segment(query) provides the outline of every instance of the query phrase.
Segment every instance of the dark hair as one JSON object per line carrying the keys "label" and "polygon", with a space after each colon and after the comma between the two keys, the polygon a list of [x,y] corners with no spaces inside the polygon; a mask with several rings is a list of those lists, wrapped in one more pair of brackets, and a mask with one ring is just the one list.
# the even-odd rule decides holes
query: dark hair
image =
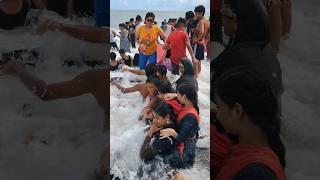
{"label": "dark hair", "polygon": [[186,20],[185,19],[180,17],[178,20],[177,25],[175,26],[180,27],[185,27],[186,25]]}
{"label": "dark hair", "polygon": [[182,95],[187,95],[185,96],[189,99],[188,100],[192,102],[193,106],[197,111],[199,113],[198,101],[198,97],[197,92],[194,85],[189,83],[183,83],[177,87],[177,92]]}
{"label": "dark hair", "polygon": [[121,27],[125,28],[127,26],[123,23],[121,23],[120,22],[119,27]]}
{"label": "dark hair", "polygon": [[161,64],[157,65],[157,72],[162,75],[166,76],[167,72],[167,70],[166,66],[165,66]]}
{"label": "dark hair", "polygon": [[110,52],[110,58],[111,60],[115,60],[116,58],[116,54],[114,52]]}
{"label": "dark hair", "polygon": [[133,22],[135,20],[132,18],[130,18],[130,22]]}
{"label": "dark hair", "polygon": [[198,5],[200,6],[195,7],[194,12],[202,13],[204,17],[205,11],[205,7],[202,5]]}
{"label": "dark hair", "polygon": [[124,49],[120,49],[119,52],[120,54],[124,54],[125,52],[125,50]]}
{"label": "dark hair", "polygon": [[166,80],[162,80],[162,81],[159,87],[158,88],[158,92],[162,93],[161,94],[171,93],[175,92],[174,91],[170,82],[171,81]]}
{"label": "dark hair", "polygon": [[157,24],[157,21],[154,21],[154,24]]}
{"label": "dark hair", "polygon": [[195,17],[195,15],[193,11],[189,11],[185,13],[185,16],[186,20],[190,19]]}
{"label": "dark hair", "polygon": [[150,12],[148,12],[145,17],[146,20],[148,17],[153,17],[151,18],[155,19],[155,17],[154,13]]}
{"label": "dark hair", "polygon": [[162,101],[160,101],[154,109],[153,111],[158,115],[162,117],[166,117],[169,113],[169,115],[173,114],[173,112],[170,106],[164,102]]}
{"label": "dark hair", "polygon": [[137,21],[142,21],[142,17],[139,15],[137,15],[135,19]]}
{"label": "dark hair", "polygon": [[272,149],[277,155],[279,159],[282,166],[285,167],[286,164],[285,159],[285,147],[280,137],[281,120],[279,114],[279,106],[277,98],[273,92],[270,84],[257,71],[251,68],[247,67],[240,67],[232,69],[220,76],[214,85],[214,92],[216,92],[220,99],[231,107],[236,103],[239,103],[250,118],[251,121],[264,131],[268,138],[269,143]]}
{"label": "dark hair", "polygon": [[149,76],[146,81],[146,83],[150,83],[157,87],[157,88],[160,87],[160,86],[162,82],[158,77],[153,76]]}
{"label": "dark hair", "polygon": [[158,67],[154,64],[148,64],[145,69],[145,72],[147,77],[152,76],[156,76],[157,68]]}

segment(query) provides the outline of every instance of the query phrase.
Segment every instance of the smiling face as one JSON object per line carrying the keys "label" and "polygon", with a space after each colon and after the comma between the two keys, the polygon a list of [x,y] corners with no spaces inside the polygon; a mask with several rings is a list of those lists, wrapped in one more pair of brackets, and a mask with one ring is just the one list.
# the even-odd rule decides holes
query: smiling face
{"label": "smiling face", "polygon": [[154,18],[152,17],[147,17],[146,20],[146,24],[149,28],[150,27],[152,26],[154,22]]}

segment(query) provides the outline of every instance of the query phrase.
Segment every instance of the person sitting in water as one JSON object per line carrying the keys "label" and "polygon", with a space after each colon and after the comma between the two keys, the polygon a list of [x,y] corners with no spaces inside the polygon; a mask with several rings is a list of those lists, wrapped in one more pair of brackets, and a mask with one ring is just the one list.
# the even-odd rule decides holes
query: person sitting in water
{"label": "person sitting in water", "polygon": [[44,3],[40,0],[4,0],[0,1],[0,29],[10,30],[15,28],[19,26],[24,26],[27,14],[29,12],[30,8],[44,9],[45,7]]}
{"label": "person sitting in water", "polygon": [[[133,87],[125,88],[120,85],[114,81],[111,84],[115,86],[123,93],[130,93],[139,91],[142,96],[144,101],[149,95],[149,93],[147,89],[146,83],[142,83],[134,85]],[[150,64],[146,66],[145,73],[147,77],[154,76],[155,78],[156,74],[156,65],[152,64]]]}
{"label": "person sitting in water", "polygon": [[161,80],[168,80],[167,75],[167,70],[166,66],[159,64],[157,66],[157,74],[156,72],[157,77]]}
{"label": "person sitting in water", "polygon": [[234,144],[230,147],[217,174],[216,180],[235,179],[255,179],[282,180],[286,179],[284,169],[286,165],[285,158],[285,147],[279,135],[281,127],[281,120],[278,116],[278,107],[277,98],[272,89],[270,84],[259,72],[252,68],[245,67],[234,68],[225,73],[214,82],[214,92],[216,107],[216,117],[228,134],[232,134]]}
{"label": "person sitting in water", "polygon": [[178,115],[176,120],[177,130],[171,128],[167,128],[160,131],[160,136],[164,138],[165,137],[173,137],[175,140],[176,147],[173,152],[165,158],[165,162],[169,163],[171,167],[176,168],[188,168],[193,166],[195,157],[196,145],[198,135],[200,120],[198,102],[198,96],[195,87],[191,84],[186,83],[181,85],[177,87],[177,92],[173,98],[177,98],[178,102],[179,102],[178,106],[173,106],[173,104],[170,104]]}
{"label": "person sitting in water", "polygon": [[190,83],[194,85],[197,91],[198,91],[198,85],[196,77],[194,68],[190,60],[188,59],[182,59],[184,60],[180,60],[179,66],[179,70],[181,74],[180,78],[175,82],[177,88],[180,84],[186,83],[186,82]]}
{"label": "person sitting in water", "polygon": [[115,71],[118,70],[119,63],[116,59],[116,54],[114,52],[110,52],[110,61],[111,59],[110,64],[110,69],[111,71]]}
{"label": "person sitting in water", "polygon": [[124,49],[120,49],[120,50],[119,52],[121,57],[116,61],[123,63],[122,64],[128,65],[126,66],[132,67],[132,59],[130,55],[126,55],[126,53]]}
{"label": "person sitting in water", "polygon": [[[160,160],[154,157],[159,156],[164,157],[172,153],[176,147],[175,146],[175,139],[171,136],[165,138],[161,138],[160,134],[160,130],[168,128],[176,129],[175,123],[176,117],[173,112],[170,106],[163,102],[160,102],[152,111],[153,119],[142,146],[140,150],[140,158],[146,163],[152,165],[152,169],[143,171],[152,174],[152,171],[155,171],[157,164],[160,164]],[[141,168],[138,176],[143,176],[143,172]],[[163,171],[169,171],[168,169]]]}

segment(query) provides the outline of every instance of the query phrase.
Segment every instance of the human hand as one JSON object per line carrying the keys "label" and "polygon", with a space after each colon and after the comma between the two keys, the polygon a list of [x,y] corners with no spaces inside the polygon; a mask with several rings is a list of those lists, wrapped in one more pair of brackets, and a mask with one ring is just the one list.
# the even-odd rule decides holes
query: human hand
{"label": "human hand", "polygon": [[169,100],[175,99],[177,96],[175,93],[168,93],[164,94],[163,98],[164,96],[164,99]]}
{"label": "human hand", "polygon": [[160,133],[161,139],[172,136],[172,137],[176,138],[177,134],[177,132],[173,129],[171,128],[168,128],[160,130]]}
{"label": "human hand", "polygon": [[1,72],[8,75],[17,76],[24,70],[24,65],[23,65],[19,63],[6,63],[8,64],[4,64],[0,66],[0,68]]}
{"label": "human hand", "polygon": [[63,26],[63,24],[59,22],[54,21],[54,20],[49,19],[39,25],[36,30],[37,33],[42,34],[48,31],[50,31],[61,30]]}
{"label": "human hand", "polygon": [[152,123],[147,133],[148,138],[149,137],[152,137],[154,133],[160,130],[159,126],[158,128],[154,123]]}

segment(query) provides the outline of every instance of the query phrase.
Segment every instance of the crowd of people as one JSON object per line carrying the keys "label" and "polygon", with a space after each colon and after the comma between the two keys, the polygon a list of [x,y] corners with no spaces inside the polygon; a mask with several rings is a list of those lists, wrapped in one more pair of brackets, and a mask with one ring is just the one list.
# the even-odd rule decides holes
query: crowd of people
{"label": "crowd of people", "polygon": [[[290,22],[288,6],[289,1],[272,0],[268,1],[260,0],[249,0],[245,1],[237,0],[219,0],[213,2],[213,35],[212,40],[223,44],[222,26],[225,34],[229,39],[223,52],[218,55],[211,63],[211,70],[212,76],[211,85],[211,170],[215,179],[263,179],[267,180],[278,179],[286,179],[285,172],[286,163],[285,156],[285,146],[280,137],[281,127],[281,96],[284,90],[281,67],[277,55],[280,37],[290,32]],[[283,29],[279,28],[279,23],[282,18]]]}
{"label": "crowd of people", "polygon": [[[200,5],[193,10],[186,13],[186,18],[171,18],[167,23],[165,19],[160,25],[155,23],[155,15],[152,11],[147,13],[143,22],[140,15],[137,15],[135,24],[132,17],[127,25],[124,23],[119,24],[120,34],[114,31],[110,32],[111,46],[110,59],[111,57],[110,69],[113,71],[126,72],[142,76],[146,76],[146,82],[137,82],[131,87],[123,87],[119,81],[114,80],[110,83],[123,93],[128,93],[139,92],[143,100],[148,102],[146,106],[141,108],[140,120],[151,126],[148,130],[143,144],[140,151],[140,157],[143,162],[147,164],[151,164],[156,166],[159,162],[155,156],[161,156],[170,169],[181,169],[193,167],[196,155],[196,145],[198,136],[200,120],[198,102],[198,88],[197,77],[201,69],[200,60],[205,60],[205,49],[209,40],[209,21],[204,17],[205,11],[204,6]],[[140,177],[146,173],[151,176],[154,168],[147,170],[142,165],[138,175]],[[137,47],[139,52],[133,57],[129,54],[130,50],[126,49],[129,45],[131,49]],[[160,59],[159,51],[166,51],[162,58],[168,58],[170,63],[166,63]],[[116,36],[120,37],[120,50],[115,39]],[[173,81],[169,81],[171,75],[179,78]],[[180,174],[175,177],[183,178]],[[186,56],[188,50],[190,57]]]}
{"label": "crowd of people", "polygon": [[[210,21],[205,16],[205,7],[201,5],[195,8],[194,11],[187,11],[184,18],[170,18],[168,22],[164,19],[160,26],[155,20],[155,14],[151,12],[147,13],[143,22],[141,16],[137,15],[135,19],[131,18],[128,22],[119,24],[120,32],[112,31],[110,33],[110,41],[111,51],[125,51],[125,53],[130,53],[132,48],[138,48],[138,52],[132,58],[135,62],[134,64],[138,65],[140,69],[144,69],[147,63],[156,64],[164,64],[174,74],[178,74],[178,66],[180,59],[187,57],[186,51],[187,49],[191,57],[192,61],[196,68],[198,74],[201,70],[201,64],[199,61],[210,59]],[[115,37],[120,37],[120,49],[117,43]],[[207,52],[207,57],[205,57],[205,52]]]}
{"label": "crowd of people", "polygon": [[[88,0],[76,1],[69,0],[65,1],[45,0],[4,0],[0,2],[0,28],[4,30],[11,30],[16,28],[25,26],[28,12],[32,9],[48,10],[53,11],[65,18],[81,17],[86,16],[92,16],[95,20],[95,26],[76,25],[72,25],[59,22],[52,19],[49,19],[37,25],[36,31],[40,36],[44,33],[50,31],[60,31],[78,39],[88,42],[106,44],[109,39],[107,34],[108,32],[109,20],[107,14],[108,2],[105,0],[98,0],[92,1]],[[35,95],[44,101],[51,100],[69,98],[80,96],[84,94],[92,94],[100,106],[105,112],[106,117],[105,128],[106,130],[108,123],[107,122],[109,103],[106,83],[108,78],[109,72],[107,68],[103,69],[95,69],[86,71],[80,74],[71,80],[49,84],[37,77],[26,69],[24,64],[16,62],[8,62],[4,64],[1,64],[1,71],[2,73],[16,77]],[[109,167],[107,154],[108,148],[104,148],[101,157],[101,169],[97,174],[97,180],[107,176]]]}

